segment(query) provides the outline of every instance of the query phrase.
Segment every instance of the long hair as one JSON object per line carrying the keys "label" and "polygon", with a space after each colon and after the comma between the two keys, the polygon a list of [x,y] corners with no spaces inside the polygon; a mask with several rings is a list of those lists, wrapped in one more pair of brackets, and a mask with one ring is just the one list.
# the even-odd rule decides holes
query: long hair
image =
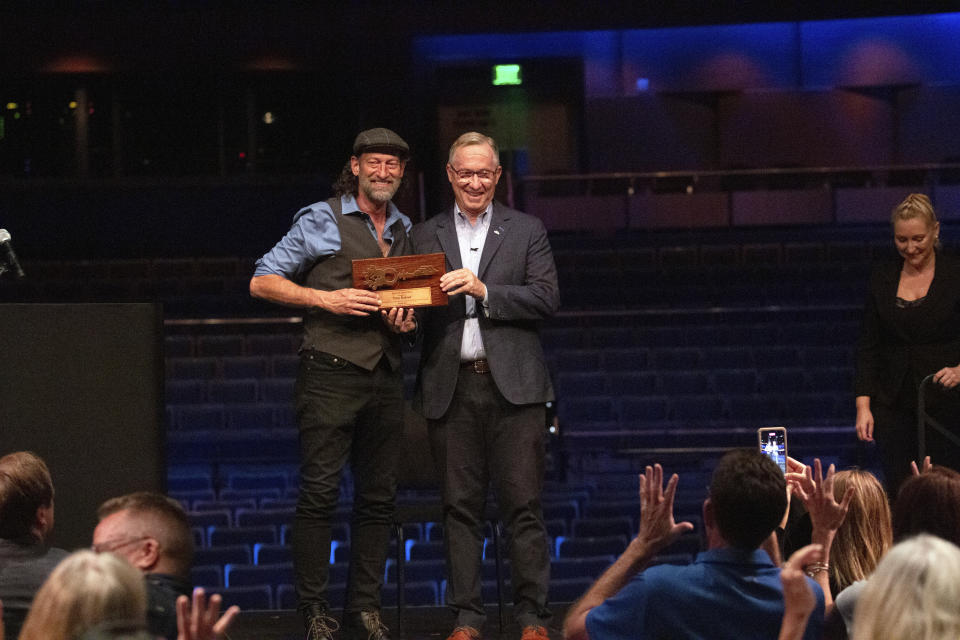
{"label": "long hair", "polygon": [[351,195],[356,196],[359,188],[359,177],[353,174],[351,166],[351,161],[347,160],[338,177],[332,186],[335,195],[339,197],[345,195]]}
{"label": "long hair", "polygon": [[855,611],[853,640],[955,640],[960,637],[960,563],[960,548],[935,536],[923,534],[895,545],[879,564],[860,596]]}
{"label": "long hair", "polygon": [[882,557],[892,545],[893,536],[888,498],[882,486],[873,474],[860,470],[844,470],[835,474],[834,495],[840,501],[851,485],[855,490],[846,517],[837,531],[831,548],[829,561],[831,577],[838,592],[858,580],[863,580],[873,572]]}
{"label": "long hair", "polygon": [[123,559],[111,553],[98,554],[88,550],[82,550],[73,553],[58,564],[37,593],[23,626],[19,640],[72,640],[99,624],[109,621],[123,621],[143,626],[146,622],[146,589],[142,574]]}

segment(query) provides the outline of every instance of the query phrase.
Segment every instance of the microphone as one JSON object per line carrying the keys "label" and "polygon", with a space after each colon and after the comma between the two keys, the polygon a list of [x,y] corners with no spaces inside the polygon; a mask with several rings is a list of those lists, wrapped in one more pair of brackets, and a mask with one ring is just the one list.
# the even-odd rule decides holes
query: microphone
{"label": "microphone", "polygon": [[2,254],[4,262],[10,267],[18,278],[23,278],[25,274],[18,260],[11,243],[11,234],[5,229],[0,229],[0,254]]}

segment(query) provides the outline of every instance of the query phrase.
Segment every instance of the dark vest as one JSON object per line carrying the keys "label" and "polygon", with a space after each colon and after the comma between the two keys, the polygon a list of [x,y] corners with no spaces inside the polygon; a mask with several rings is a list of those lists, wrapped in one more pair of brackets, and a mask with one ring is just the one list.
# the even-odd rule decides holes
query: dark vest
{"label": "dark vest", "polygon": [[[304,337],[301,349],[321,351],[340,357],[364,369],[374,370],[382,356],[386,354],[391,370],[397,370],[401,365],[401,337],[387,328],[379,313],[364,317],[334,314],[321,309],[311,309],[304,315]],[[335,214],[341,239],[341,249],[333,255],[321,257],[307,272],[302,285],[326,291],[353,287],[352,260],[384,257],[364,218],[358,215],[342,215],[340,197],[334,197],[326,201]],[[402,220],[398,220],[391,227],[393,241],[388,256],[406,256],[410,251],[410,244]]]}

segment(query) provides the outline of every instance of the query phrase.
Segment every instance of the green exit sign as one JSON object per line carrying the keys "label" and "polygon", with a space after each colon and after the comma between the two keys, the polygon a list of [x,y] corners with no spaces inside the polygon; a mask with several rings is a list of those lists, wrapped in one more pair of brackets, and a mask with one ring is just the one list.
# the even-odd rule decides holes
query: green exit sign
{"label": "green exit sign", "polygon": [[522,85],[522,70],[520,64],[507,64],[505,65],[495,65],[493,68],[493,78],[492,83],[494,86],[515,85]]}

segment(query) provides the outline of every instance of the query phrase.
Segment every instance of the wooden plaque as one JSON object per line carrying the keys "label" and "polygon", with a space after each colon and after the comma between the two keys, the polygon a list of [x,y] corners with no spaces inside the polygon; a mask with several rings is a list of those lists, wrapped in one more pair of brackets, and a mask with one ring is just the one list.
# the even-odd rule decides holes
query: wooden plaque
{"label": "wooden plaque", "polygon": [[445,272],[445,255],[441,253],[434,253],[397,257],[375,258],[352,261],[353,284],[355,288],[371,290],[379,294],[381,299],[381,308],[406,308],[424,306],[440,306],[448,304],[448,295],[440,289],[439,279]]}

